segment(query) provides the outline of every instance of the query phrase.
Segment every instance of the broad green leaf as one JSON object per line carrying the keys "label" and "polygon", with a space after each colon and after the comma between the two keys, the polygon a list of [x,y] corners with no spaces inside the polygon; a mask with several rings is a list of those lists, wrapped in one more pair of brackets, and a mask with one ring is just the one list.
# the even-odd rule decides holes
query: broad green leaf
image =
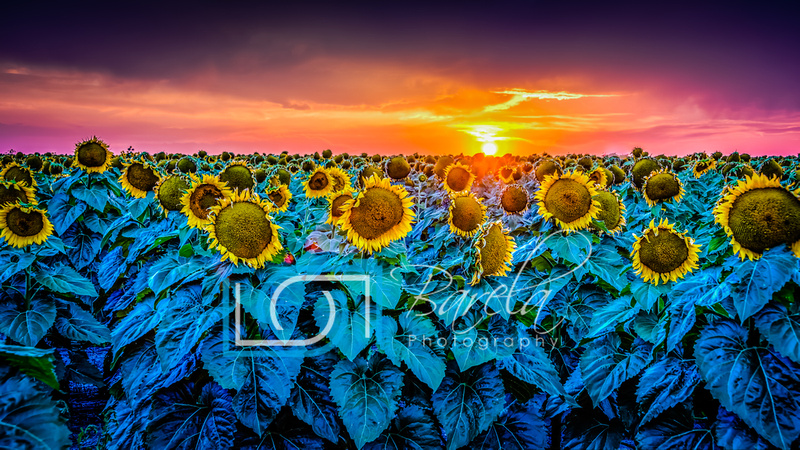
{"label": "broad green leaf", "polygon": [[59,317],[56,322],[56,328],[59,332],[63,336],[74,341],[85,341],[97,345],[111,342],[111,334],[108,328],[97,320],[93,315],[73,303],[69,303],[69,317]]}
{"label": "broad green leaf", "polygon": [[348,432],[360,450],[365,444],[374,440],[388,427],[398,408],[398,401],[403,385],[403,373],[388,361],[375,354],[368,360],[359,358],[354,361],[341,360],[332,371],[330,383],[331,395],[339,408],[339,414]]}
{"label": "broad green leaf", "polygon": [[455,450],[468,444],[477,436],[489,428],[500,415],[503,410],[505,402],[505,394],[499,371],[491,362],[462,372],[458,370],[456,365],[451,363],[448,367],[446,376],[442,383],[434,394],[432,399],[434,412],[443,429],[448,450]]}
{"label": "broad green leaf", "polygon": [[769,348],[749,346],[748,341],[748,331],[730,319],[720,319],[703,328],[695,348],[695,355],[700,373],[712,395],[728,410],[735,413],[762,436],[779,448],[788,449],[800,434],[800,366]]}
{"label": "broad green leaf", "polygon": [[53,363],[54,360],[53,349],[42,349],[31,347],[20,346],[4,344],[0,344],[0,359],[10,365],[18,368],[24,373],[33,377],[43,382],[54,389],[59,389],[59,382],[56,376],[55,369]]}
{"label": "broad green leaf", "polygon": [[36,346],[52,326],[56,317],[56,308],[54,299],[50,297],[34,298],[28,306],[8,303],[0,305],[0,333],[4,334],[15,341],[30,347]]}
{"label": "broad green leaf", "polygon": [[66,265],[58,265],[51,268],[40,268],[36,273],[36,280],[42,285],[55,292],[65,294],[72,294],[78,296],[83,295],[97,297],[97,292],[92,282],[84,277],[71,267]]}

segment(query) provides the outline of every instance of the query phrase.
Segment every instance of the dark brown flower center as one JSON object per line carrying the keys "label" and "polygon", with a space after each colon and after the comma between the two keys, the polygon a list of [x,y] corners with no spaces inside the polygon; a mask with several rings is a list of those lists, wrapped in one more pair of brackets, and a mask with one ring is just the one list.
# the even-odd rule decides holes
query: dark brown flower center
{"label": "dark brown flower center", "polygon": [[381,187],[371,187],[365,191],[359,201],[359,205],[352,208],[350,219],[353,230],[360,236],[367,239],[375,239],[383,235],[402,221],[404,210],[401,200],[396,193]]}
{"label": "dark brown flower center", "polygon": [[8,227],[15,235],[25,237],[34,236],[40,233],[44,228],[44,224],[43,213],[36,211],[32,211],[28,213],[23,212],[20,208],[13,208],[7,213],[6,220]]}
{"label": "dark brown flower center", "polygon": [[159,180],[158,176],[154,170],[140,163],[135,163],[127,167],[127,180],[130,185],[142,191],[148,192],[153,190]]}
{"label": "dark brown flower center", "polygon": [[660,230],[658,235],[656,236],[653,230],[649,230],[641,241],[639,253],[640,261],[647,267],[653,271],[659,273],[668,273],[680,267],[688,258],[688,248],[684,239],[674,232],[664,230]]}
{"label": "dark brown flower center", "polygon": [[257,258],[271,242],[273,238],[271,224],[265,212],[259,205],[249,202],[236,202],[222,209],[219,213],[215,222],[215,232],[218,242],[234,255],[240,258]]}
{"label": "dark brown flower center", "polygon": [[592,200],[588,189],[581,183],[571,179],[562,179],[555,181],[548,190],[544,200],[546,209],[555,217],[565,223],[570,223],[585,216],[589,211],[592,205]]}
{"label": "dark brown flower center", "polygon": [[791,192],[781,188],[761,188],[751,190],[742,194],[734,201],[729,213],[729,226],[733,232],[733,236],[742,247],[759,253],[783,243],[790,244],[800,240],[800,201]]}
{"label": "dark brown flower center", "polygon": [[208,209],[218,204],[219,199],[223,198],[223,192],[215,186],[211,184],[203,184],[196,187],[196,188],[190,197],[189,205],[192,212],[195,216],[201,219],[206,219],[208,215]]}

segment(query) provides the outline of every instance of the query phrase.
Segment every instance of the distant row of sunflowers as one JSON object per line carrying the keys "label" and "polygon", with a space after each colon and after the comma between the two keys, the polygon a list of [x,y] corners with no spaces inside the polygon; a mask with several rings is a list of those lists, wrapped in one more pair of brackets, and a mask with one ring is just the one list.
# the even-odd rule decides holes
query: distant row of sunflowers
{"label": "distant row of sunflowers", "polygon": [[[608,187],[623,182],[629,175],[617,164],[594,166],[594,158],[542,158],[536,161],[510,161],[506,159],[436,157],[351,158],[360,166],[356,184],[345,167],[355,169],[350,161],[327,154],[295,164],[285,154],[279,159],[272,155],[255,162],[269,166],[270,174],[263,200],[256,192],[258,184],[267,181],[266,171],[258,175],[249,161],[229,159],[219,175],[197,174],[195,159],[182,157],[171,174],[162,175],[162,164],[145,154],[124,153],[115,158],[105,143],[94,137],[77,144],[71,167],[89,173],[103,173],[116,164],[122,169],[118,181],[131,197],[144,198],[153,191],[165,215],[173,212],[185,215],[189,226],[206,231],[210,247],[218,249],[223,259],[260,269],[280,253],[282,246],[273,216],[287,210],[293,198],[288,186],[293,178],[292,171],[304,171],[303,190],[307,199],[327,198],[329,213],[327,223],[341,231],[351,245],[371,254],[410,233],[415,217],[413,198],[401,182],[414,187],[413,171],[419,184],[435,174],[449,194],[448,224],[452,232],[464,238],[474,239],[478,262],[472,283],[485,276],[505,275],[509,269],[516,243],[499,221],[487,222],[486,205],[471,190],[474,184],[485,181],[481,175],[494,166],[496,175],[507,184],[498,201],[507,214],[523,214],[531,200],[527,189],[516,182],[529,172],[540,182],[533,199],[538,207],[538,214],[568,232],[597,227],[600,220],[611,235],[624,229],[626,208],[619,195]],[[787,243],[800,258],[800,193],[782,185],[783,167],[774,159],[765,160],[758,174],[748,165],[727,159],[740,178],[734,187],[725,187],[714,210],[715,219],[730,237],[734,252],[743,258],[757,259],[765,249]],[[54,231],[45,210],[36,208],[34,169],[6,160],[0,176],[0,234],[14,248],[43,243]],[[648,282],[657,283],[678,280],[697,267],[700,248],[688,234],[678,232],[664,220],[652,223],[637,237],[630,255],[635,272]],[[672,170],[635,148],[629,179],[650,206],[668,202],[679,203],[686,192],[676,173],[685,167],[672,159]],[[697,178],[715,169],[721,156],[698,155],[691,170]],[[213,157],[198,154],[197,161],[214,161]]]}

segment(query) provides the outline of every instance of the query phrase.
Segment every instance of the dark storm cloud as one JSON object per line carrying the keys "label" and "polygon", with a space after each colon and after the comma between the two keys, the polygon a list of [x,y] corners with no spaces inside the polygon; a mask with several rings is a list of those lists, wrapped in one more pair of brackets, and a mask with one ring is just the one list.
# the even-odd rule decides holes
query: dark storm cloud
{"label": "dark storm cloud", "polygon": [[800,90],[795,82],[800,71],[800,59],[795,56],[800,37],[794,12],[785,6],[750,3],[654,2],[536,2],[528,1],[434,6],[409,3],[368,2],[359,6],[297,2],[295,6],[264,3],[167,2],[163,5],[63,2],[58,8],[45,10],[21,2],[7,10],[0,31],[0,62],[97,71],[120,77],[163,80],[187,84],[199,73],[213,73],[228,90],[244,85],[251,94],[260,95],[250,84],[261,76],[267,84],[273,77],[320,57],[422,67],[480,85],[507,84],[569,76],[591,76],[602,89],[662,89],[678,95],[692,95],[712,109],[722,110],[741,103],[767,109],[800,109]]}

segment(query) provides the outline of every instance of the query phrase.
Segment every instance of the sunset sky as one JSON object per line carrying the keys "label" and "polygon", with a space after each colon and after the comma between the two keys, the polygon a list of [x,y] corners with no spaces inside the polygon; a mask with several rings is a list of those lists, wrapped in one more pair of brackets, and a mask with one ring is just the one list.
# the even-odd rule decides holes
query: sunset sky
{"label": "sunset sky", "polygon": [[71,153],[76,142],[96,134],[118,152],[132,146],[139,151],[192,153],[202,149],[209,151],[313,153],[325,149],[353,153],[476,153],[484,142],[495,142],[500,153],[624,153],[639,145],[653,154],[684,154],[699,151],[746,152],[754,155],[800,153],[800,30],[797,12],[756,2],[623,2],[524,1],[432,6],[421,3],[375,1],[354,6],[298,2],[296,7],[234,1],[235,7],[201,1],[154,6],[137,1],[126,8],[112,2],[63,2],[57,10],[27,5],[0,6],[0,151]]}

